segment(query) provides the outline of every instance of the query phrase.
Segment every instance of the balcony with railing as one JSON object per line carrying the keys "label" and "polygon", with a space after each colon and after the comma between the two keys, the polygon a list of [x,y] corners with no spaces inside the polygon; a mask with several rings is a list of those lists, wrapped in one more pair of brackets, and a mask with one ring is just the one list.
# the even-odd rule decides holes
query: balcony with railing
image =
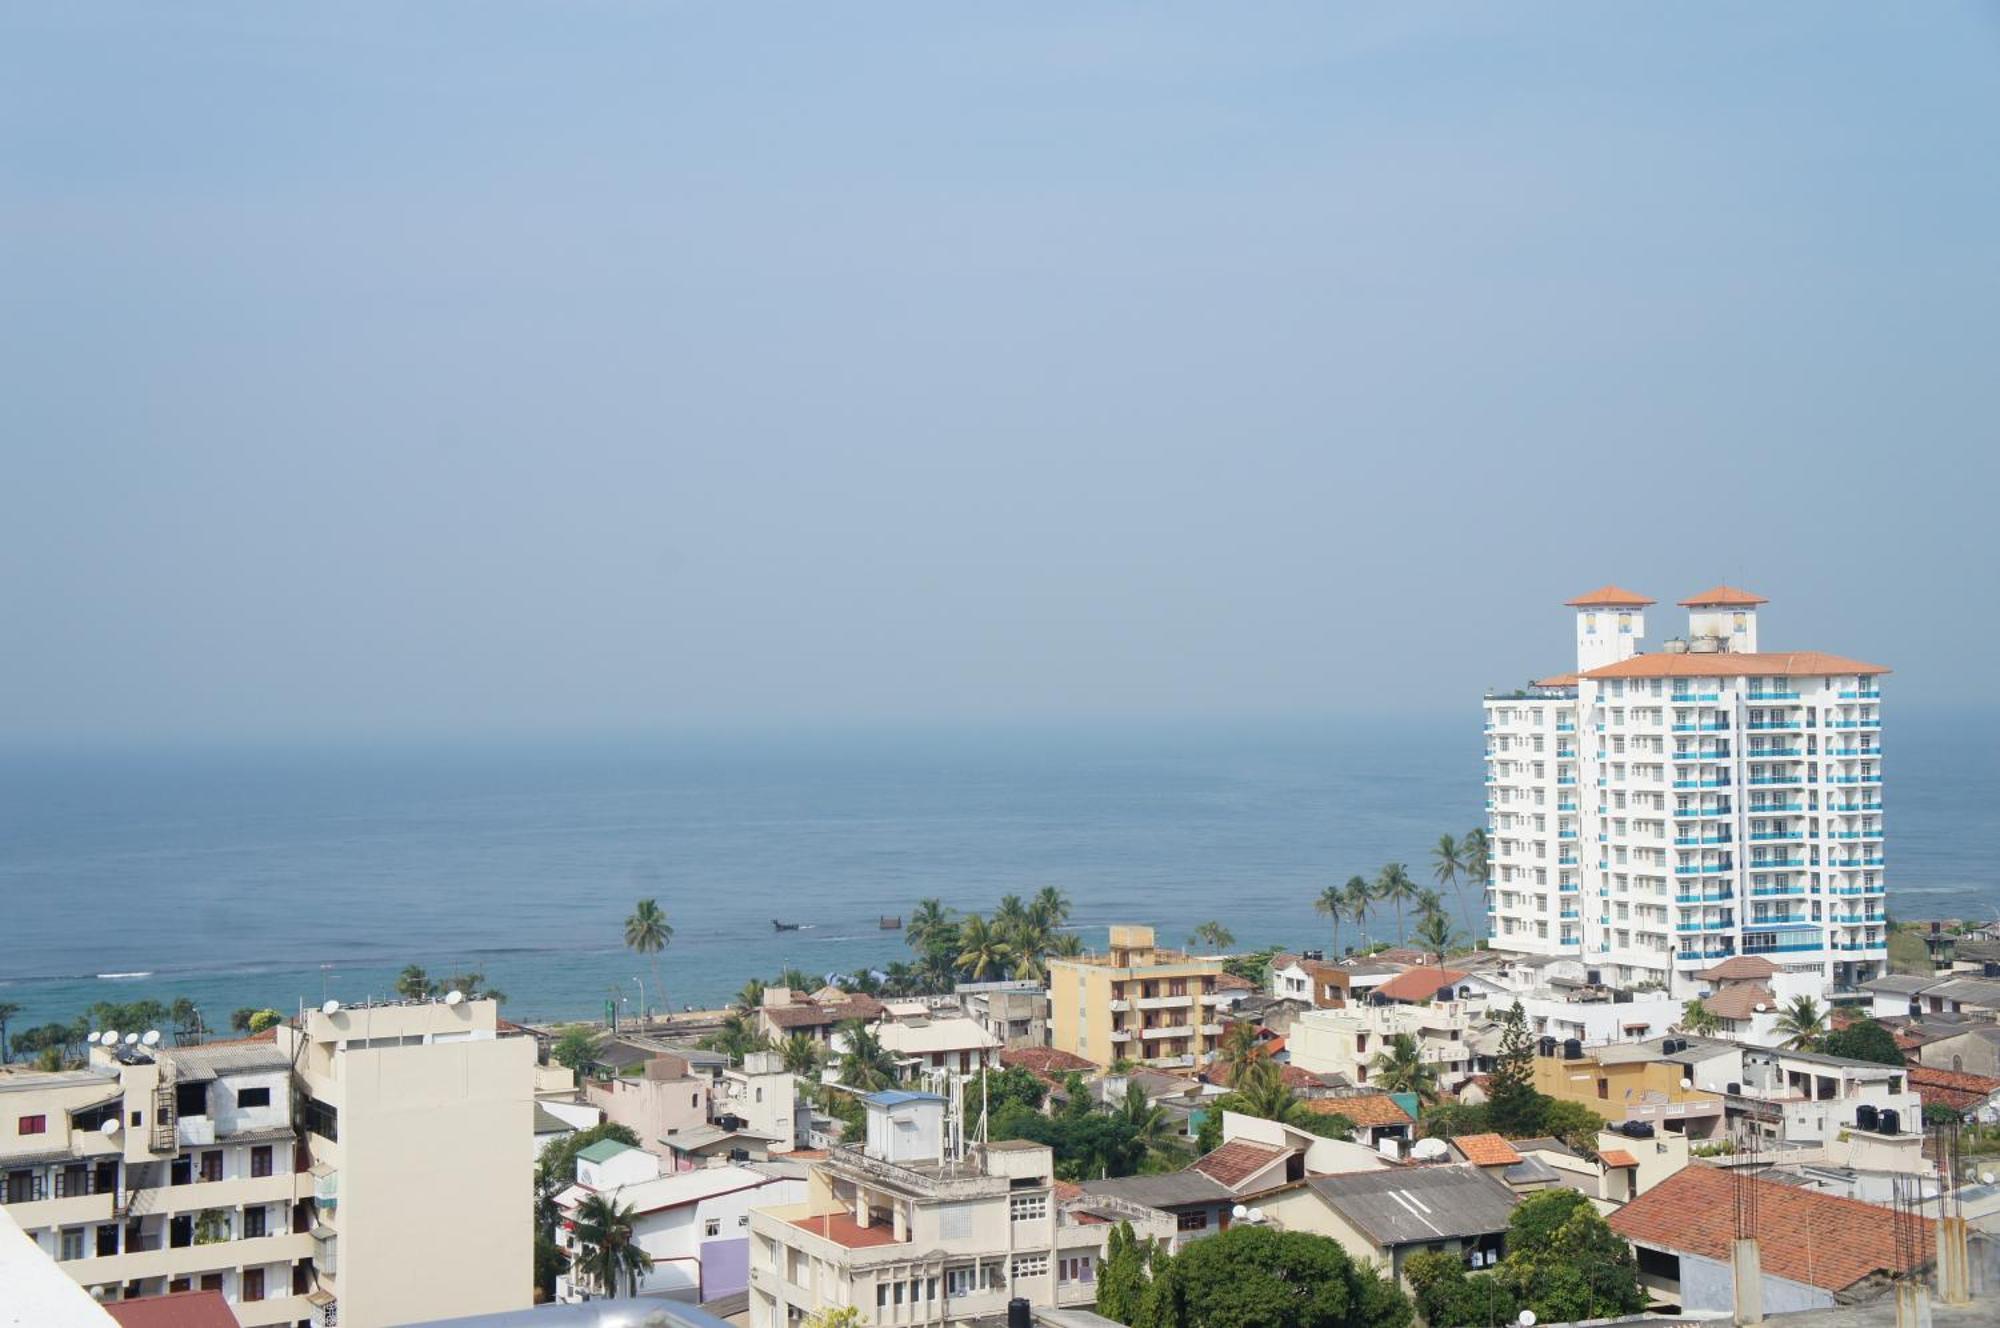
{"label": "balcony with railing", "polygon": [[1777,701],[1795,701],[1800,699],[1800,694],[1795,690],[1752,690],[1745,693],[1747,701],[1752,704],[1765,703]]}

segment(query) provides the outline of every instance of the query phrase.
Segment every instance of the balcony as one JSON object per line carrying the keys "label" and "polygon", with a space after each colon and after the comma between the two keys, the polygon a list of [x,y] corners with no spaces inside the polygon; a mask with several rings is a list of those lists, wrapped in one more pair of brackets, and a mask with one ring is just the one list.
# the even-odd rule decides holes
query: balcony
{"label": "balcony", "polygon": [[1130,1000],[1114,998],[1108,1004],[1109,1010],[1114,1013],[1126,1013],[1132,1008]]}
{"label": "balcony", "polygon": [[1793,690],[1782,690],[1778,691],[1751,691],[1746,693],[1746,700],[1753,704],[1777,701],[1795,701],[1800,699],[1800,694]]}
{"label": "balcony", "polygon": [[1555,731],[1560,734],[1563,733],[1574,733],[1576,728],[1575,724],[1571,722],[1560,722],[1555,725]]}
{"label": "balcony", "polygon": [[1792,759],[1802,756],[1802,749],[1798,747],[1768,747],[1746,751],[1745,759],[1750,761]]}
{"label": "balcony", "polygon": [[1745,780],[1746,784],[1752,786],[1769,786],[1798,785],[1807,782],[1802,771],[1794,770],[1787,773],[1750,777]]}
{"label": "balcony", "polygon": [[1838,730],[1858,730],[1879,729],[1881,725],[1880,719],[1857,719],[1855,720],[1841,720],[1831,721],[1827,727]]}
{"label": "balcony", "polygon": [[1578,782],[1575,776],[1571,775],[1557,777],[1556,782],[1558,786],[1575,786]]}
{"label": "balcony", "polygon": [[1749,839],[1753,841],[1787,841],[1796,842],[1801,841],[1806,837],[1804,829],[1792,830],[1754,832],[1749,835]]}
{"label": "balcony", "polygon": [[[1692,779],[1678,778],[1672,781],[1672,787],[1679,789],[1716,789],[1729,787],[1730,782],[1727,778],[1715,779]],[[1794,779],[1782,782],[1799,782]],[[1751,780],[1753,784],[1761,781]]]}
{"label": "balcony", "polygon": [[1806,861],[1801,857],[1790,856],[1782,858],[1772,858],[1752,859],[1748,869],[1754,872],[1786,869],[1803,867]]}
{"label": "balcony", "polygon": [[1157,1010],[1189,1006],[1193,999],[1193,994],[1184,992],[1179,994],[1143,997],[1134,1002],[1138,1010]]}
{"label": "balcony", "polygon": [[1141,1030],[1142,1040],[1150,1040],[1193,1036],[1194,1026],[1185,1024],[1148,1027]]}
{"label": "balcony", "polygon": [[1872,867],[1879,867],[1885,865],[1884,857],[1880,855],[1876,855],[1840,860],[1832,860],[1827,865],[1832,869],[1848,870]]}
{"label": "balcony", "polygon": [[1204,1023],[1199,1026],[1202,1034],[1209,1037],[1216,1037],[1222,1035],[1225,1030],[1225,1025],[1217,1022]]}
{"label": "balcony", "polygon": [[1866,688],[1855,690],[1843,690],[1838,693],[1838,699],[1845,701],[1866,700],[1875,700],[1880,698],[1881,694],[1880,689]]}
{"label": "balcony", "polygon": [[1783,801],[1754,801],[1746,808],[1750,815],[1755,816],[1798,811],[1803,809],[1802,801],[1794,799]]}
{"label": "balcony", "polygon": [[1821,942],[1820,941],[1790,942],[1774,944],[1745,945],[1744,954],[1762,954],[1818,951],[1824,948]]}
{"label": "balcony", "polygon": [[1753,898],[1764,897],[1800,897],[1806,893],[1806,888],[1801,885],[1792,885],[1788,886],[1756,886],[1751,889],[1750,893]]}
{"label": "balcony", "polygon": [[1830,757],[1847,759],[1881,757],[1883,750],[1880,746],[1851,746],[1847,747],[1829,747],[1825,754]]}
{"label": "balcony", "polygon": [[1719,693],[1706,693],[1683,692],[1672,694],[1669,698],[1670,704],[1681,705],[1714,703],[1719,701]]}
{"label": "balcony", "polygon": [[1847,814],[1882,810],[1882,803],[1878,800],[1865,800],[1842,803],[1830,803],[1827,808],[1828,812],[1843,814]]}
{"label": "balcony", "polygon": [[1677,847],[1707,846],[1727,844],[1733,842],[1730,834],[1725,833],[1697,837],[1693,836],[1686,836],[1676,837],[1672,842]]}
{"label": "balcony", "polygon": [[1125,1043],[1131,1039],[1131,1031],[1121,1028],[1113,1028],[1109,1034],[1110,1041],[1114,1043]]}
{"label": "balcony", "polygon": [[1826,782],[1838,785],[1849,785],[1878,784],[1882,782],[1882,775],[1878,772],[1867,774],[1832,776]]}
{"label": "balcony", "polygon": [[1717,807],[1677,809],[1672,813],[1676,819],[1693,819],[1732,815],[1732,809],[1726,805]]}
{"label": "balcony", "polygon": [[1803,729],[1803,718],[1788,718],[1784,719],[1752,721],[1746,723],[1745,728],[1750,731],[1782,731]]}
{"label": "balcony", "polygon": [[1731,758],[1727,751],[1678,751],[1671,754],[1670,760],[1674,762],[1728,762]]}
{"label": "balcony", "polygon": [[1735,870],[1734,864],[1720,863],[1718,864],[1678,864],[1673,869],[1675,875],[1703,875],[1731,873]]}

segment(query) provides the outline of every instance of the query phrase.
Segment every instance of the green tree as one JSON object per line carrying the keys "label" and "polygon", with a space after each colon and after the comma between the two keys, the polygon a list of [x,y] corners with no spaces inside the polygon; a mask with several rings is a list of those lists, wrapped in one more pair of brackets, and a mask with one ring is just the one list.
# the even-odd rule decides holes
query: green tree
{"label": "green tree", "polygon": [[396,980],[395,989],[399,995],[408,1000],[422,1000],[430,994],[430,981],[424,968],[416,964],[410,964],[403,969]]}
{"label": "green tree", "polygon": [[8,1042],[9,1023],[21,1013],[21,1008],[18,1004],[0,1001],[0,1064],[6,1063],[10,1058],[10,1050]]}
{"label": "green tree", "polygon": [[1453,944],[1454,936],[1450,920],[1441,912],[1425,912],[1420,917],[1411,939],[1421,948],[1434,956],[1438,965],[1442,967]]}
{"label": "green tree", "polygon": [[1827,1013],[1811,995],[1800,994],[1784,1007],[1776,1020],[1775,1029],[1786,1038],[1789,1046],[1805,1051],[1815,1050],[1821,1043],[1827,1031]]}
{"label": "green tree", "polygon": [[898,1072],[894,1057],[882,1044],[877,1036],[863,1021],[856,1019],[844,1023],[839,1027],[847,1048],[839,1059],[839,1077],[842,1084],[866,1092],[878,1091],[890,1087],[897,1081]]}
{"label": "green tree", "polygon": [[[660,1008],[671,1011],[671,1003],[667,998],[660,972],[659,954],[673,939],[674,931],[655,898],[638,900],[624,924],[624,940],[627,947],[647,957],[655,982],[654,988]],[[642,1009],[642,1022],[646,1013]]]}
{"label": "green tree", "polygon": [[1549,1323],[1611,1317],[1643,1311],[1648,1298],[1638,1285],[1636,1263],[1631,1247],[1613,1231],[1588,1198],[1577,1191],[1559,1188],[1528,1194],[1510,1215],[1507,1252],[1496,1277],[1513,1291],[1514,1298]]}
{"label": "green tree", "polygon": [[989,923],[977,913],[967,916],[959,926],[957,966],[973,982],[1003,978],[1013,957],[1013,948],[1005,938],[1001,927]]}
{"label": "green tree", "polygon": [[1248,1020],[1237,1020],[1230,1023],[1218,1049],[1218,1063],[1227,1068],[1229,1081],[1234,1086],[1253,1064],[1265,1058],[1264,1044],[1259,1037],[1259,1025]]}
{"label": "green tree", "polygon": [[909,947],[920,952],[938,948],[956,950],[955,928],[950,919],[950,913],[939,898],[920,899],[905,928],[904,939]]}
{"label": "green tree", "polygon": [[1199,1110],[1200,1118],[1196,1135],[1196,1150],[1199,1155],[1206,1156],[1224,1144],[1223,1125],[1224,1109],[1217,1100]]}
{"label": "green tree", "polygon": [[1055,933],[1051,938],[1048,953],[1053,956],[1065,958],[1077,958],[1085,952],[1082,936],[1075,931],[1063,930]]}
{"label": "green tree", "polygon": [[1435,1104],[1422,1112],[1417,1128],[1418,1136],[1449,1140],[1463,1135],[1492,1132],[1498,1129],[1492,1118],[1490,1103],[1470,1104],[1459,1102]]}
{"label": "green tree", "polygon": [[1164,1108],[1154,1103],[1137,1082],[1129,1082],[1116,1113],[1130,1133],[1130,1141],[1134,1154],[1129,1161],[1135,1170],[1150,1156],[1175,1151],[1173,1141],[1175,1131]]}
{"label": "green tree", "polygon": [[751,978],[735,997],[735,1009],[746,1015],[754,1015],[762,1007],[766,984],[762,979]]}
{"label": "green tree", "polygon": [[1466,903],[1462,882],[1466,874],[1466,844],[1449,834],[1442,834],[1432,851],[1433,877],[1440,887],[1450,890],[1458,898],[1463,921],[1468,933],[1474,932],[1474,923]]}
{"label": "green tree", "polygon": [[803,1328],[861,1328],[862,1323],[860,1310],[855,1305],[842,1306],[823,1306],[809,1314],[803,1322]]}
{"label": "green tree", "polygon": [[1601,1115],[1584,1103],[1544,1097],[1538,1133],[1557,1137],[1583,1157],[1595,1159],[1597,1135],[1604,1129],[1605,1121]]}
{"label": "green tree", "polygon": [[725,1015],[715,1031],[701,1039],[698,1045],[704,1049],[716,1051],[728,1056],[732,1063],[740,1065],[749,1053],[768,1049],[768,1040],[759,1032],[754,1020],[734,1010]]}
{"label": "green tree", "polygon": [[274,1009],[266,1008],[253,1011],[248,1018],[248,1032],[254,1035],[265,1031],[276,1026],[284,1021],[283,1013]]}
{"label": "green tree", "polygon": [[1051,885],[1040,888],[1029,906],[1029,913],[1043,928],[1053,930],[1066,925],[1071,913],[1071,903],[1066,894],[1058,887]]}
{"label": "green tree", "polygon": [[578,1247],[575,1267],[607,1298],[616,1298],[622,1285],[629,1296],[637,1297],[640,1278],[651,1270],[654,1261],[636,1244],[634,1231],[635,1213],[631,1205],[619,1205],[613,1197],[592,1193],[579,1202],[574,1219],[574,1235]]}
{"label": "green tree", "polygon": [[1120,1220],[1107,1237],[1105,1256],[1097,1272],[1096,1309],[1099,1314],[1122,1324],[1131,1324],[1139,1313],[1146,1291],[1147,1254],[1136,1237],[1129,1222]]}
{"label": "green tree", "polygon": [[1407,936],[1404,927],[1404,905],[1416,897],[1417,887],[1405,864],[1391,861],[1383,866],[1373,886],[1373,893],[1377,899],[1392,904],[1396,912],[1398,941],[1402,941]]}
{"label": "green tree", "polygon": [[1438,1079],[1436,1067],[1423,1059],[1419,1045],[1414,1037],[1406,1033],[1399,1033],[1392,1036],[1386,1047],[1378,1053],[1371,1067],[1371,1082],[1387,1092],[1414,1093],[1425,1103],[1437,1101]]}
{"label": "green tree", "polygon": [[1235,938],[1232,932],[1220,922],[1212,920],[1201,923],[1192,930],[1189,940],[1190,948],[1203,947],[1207,953],[1220,952],[1234,946]]}
{"label": "green tree", "polygon": [[1343,953],[1340,946],[1340,925],[1343,919],[1349,915],[1349,896],[1341,887],[1329,884],[1323,888],[1314,901],[1315,911],[1329,919],[1332,925],[1332,947],[1329,953],[1336,959]]}
{"label": "green tree", "polygon": [[1215,1236],[1192,1243],[1156,1267],[1133,1321],[1135,1328],[1408,1328],[1413,1309],[1405,1296],[1368,1266],[1355,1264],[1337,1242],[1312,1233],[1274,1230],[1264,1225],[1239,1224]]}
{"label": "green tree", "polygon": [[820,1111],[843,1126],[841,1139],[850,1143],[861,1138],[865,1129],[865,1110],[854,1093],[834,1085],[821,1084],[814,1089],[815,1104]]}
{"label": "green tree", "polygon": [[1489,1078],[1487,1110],[1494,1130],[1511,1137],[1528,1137],[1540,1129],[1545,1099],[1533,1086],[1533,1044],[1523,1007],[1517,998],[1502,1016],[1501,1043]]}
{"label": "green tree", "polygon": [[553,1140],[544,1147],[537,1162],[537,1172],[556,1193],[576,1182],[577,1154],[596,1143],[609,1140],[633,1147],[641,1147],[639,1136],[628,1127],[614,1122],[605,1122],[592,1127],[565,1135]]}
{"label": "green tree", "polygon": [[1902,1065],[1906,1061],[1892,1034],[1884,1025],[1872,1019],[1862,1019],[1827,1034],[1820,1045],[1825,1054],[1889,1065]]}
{"label": "green tree", "polygon": [[233,1031],[247,1034],[250,1030],[251,1019],[258,1013],[254,1007],[239,1007],[232,1011],[230,1019],[230,1026]]}
{"label": "green tree", "polygon": [[785,1069],[792,1074],[809,1076],[816,1073],[821,1065],[824,1048],[817,1038],[806,1032],[795,1032],[788,1036],[778,1047]]}
{"label": "green tree", "polygon": [[[169,1017],[173,1025],[175,1045],[196,1045],[205,1038],[208,1032],[201,1011],[187,995],[174,998],[169,1008]],[[0,1048],[0,1060],[4,1060],[4,1048]]]}
{"label": "green tree", "polygon": [[1362,929],[1363,944],[1367,944],[1366,920],[1376,900],[1374,889],[1366,878],[1358,874],[1350,877],[1344,888],[1344,898],[1346,902],[1346,916]]}
{"label": "green tree", "polygon": [[1679,1023],[1681,1030],[1700,1036],[1711,1036],[1721,1028],[1721,1020],[1708,1009],[1701,998],[1690,998],[1684,1003]]}
{"label": "green tree", "polygon": [[581,1075],[596,1062],[596,1039],[591,1029],[583,1025],[571,1025],[558,1037],[551,1050],[551,1059]]}

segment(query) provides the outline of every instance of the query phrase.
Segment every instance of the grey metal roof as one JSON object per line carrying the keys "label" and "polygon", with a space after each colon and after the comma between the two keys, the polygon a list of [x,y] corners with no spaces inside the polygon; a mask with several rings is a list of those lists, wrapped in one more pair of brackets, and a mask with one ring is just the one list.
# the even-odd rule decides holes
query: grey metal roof
{"label": "grey metal roof", "polygon": [[1505,1181],[1512,1185],[1556,1182],[1562,1179],[1561,1174],[1538,1157],[1524,1154],[1522,1161],[1504,1169],[1503,1174]]}
{"label": "grey metal roof", "polygon": [[1861,984],[1863,990],[1888,994],[1905,995],[1914,994],[1938,985],[1943,979],[1913,975],[1885,975]]}
{"label": "grey metal roof", "polygon": [[234,1073],[289,1070],[292,1062],[289,1054],[274,1041],[238,1041],[212,1045],[192,1045],[158,1049],[157,1058],[172,1063],[185,1080],[202,1074],[218,1076]]}
{"label": "grey metal roof", "polygon": [[1401,1168],[1310,1179],[1308,1188],[1381,1247],[1388,1247],[1505,1232],[1517,1197],[1504,1185],[1472,1166],[1439,1166],[1413,1169]]}
{"label": "grey metal roof", "polygon": [[533,1133],[537,1135],[574,1131],[576,1127],[547,1110],[541,1103],[537,1102],[534,1108],[533,1123]]}
{"label": "grey metal roof", "polygon": [[1517,1152],[1549,1152],[1574,1157],[1580,1156],[1573,1149],[1559,1139],[1544,1136],[1510,1141]]}
{"label": "grey metal roof", "polygon": [[1236,1196],[1233,1191],[1198,1171],[1184,1170],[1169,1173],[1111,1178],[1084,1182],[1082,1187],[1086,1195],[1100,1195],[1121,1199],[1147,1207],[1161,1209],[1234,1201]]}
{"label": "grey metal roof", "polygon": [[1927,997],[1942,998],[1993,1009],[2000,1009],[2000,981],[1969,977],[1965,978],[1954,978],[1924,992]]}

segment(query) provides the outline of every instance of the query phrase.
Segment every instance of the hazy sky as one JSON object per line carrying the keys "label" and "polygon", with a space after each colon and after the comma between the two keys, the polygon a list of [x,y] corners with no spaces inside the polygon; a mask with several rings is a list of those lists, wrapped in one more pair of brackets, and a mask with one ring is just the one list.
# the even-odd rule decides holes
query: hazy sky
{"label": "hazy sky", "polygon": [[1725,578],[1771,595],[1766,643],[1840,650],[1896,666],[1899,703],[1989,700],[2000,551],[2000,20],[1991,6],[925,4],[8,5],[0,14],[0,735],[623,727],[697,720],[1461,709],[1484,688],[1569,662],[1565,596],[1612,579],[1669,601]]}

